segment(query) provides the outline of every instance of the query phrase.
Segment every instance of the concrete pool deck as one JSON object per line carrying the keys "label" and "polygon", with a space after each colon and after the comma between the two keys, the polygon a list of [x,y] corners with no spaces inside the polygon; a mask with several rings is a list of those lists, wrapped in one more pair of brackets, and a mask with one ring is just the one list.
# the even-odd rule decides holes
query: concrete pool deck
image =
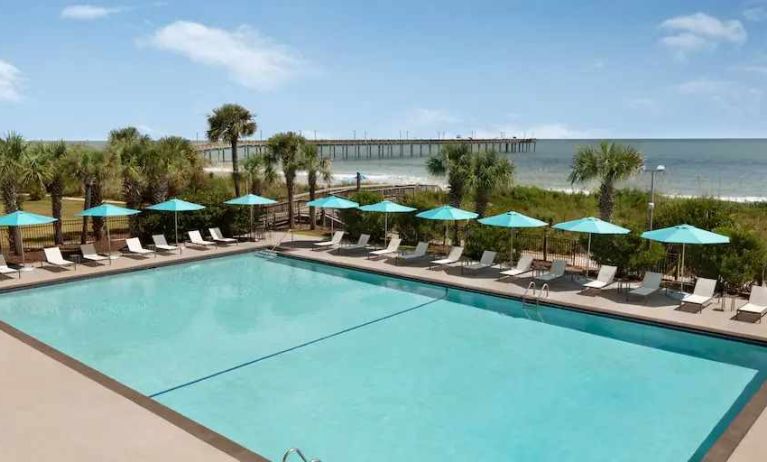
{"label": "concrete pool deck", "polygon": [[[0,325],[0,365],[7,373],[0,376],[0,410],[0,447],[15,460],[222,460],[260,461],[264,459],[231,441],[179,415],[167,408],[95,372],[60,353],[25,336],[6,325]],[[767,342],[767,324],[750,324],[732,319],[735,311],[719,311],[720,303],[716,302],[699,314],[677,311],[678,302],[661,294],[651,297],[645,307],[639,299],[626,304],[625,294],[611,289],[595,296],[579,294],[580,288],[573,280],[566,279],[551,285],[551,293],[546,302],[565,305],[591,311]],[[489,270],[473,276],[462,276],[459,267],[431,271],[422,265],[398,266],[386,260],[368,260],[365,253],[313,252],[309,241],[316,240],[313,236],[295,234],[292,241],[284,244],[287,255],[338,265],[508,296],[523,296],[529,279],[497,281],[497,270]],[[78,265],[77,270],[39,269],[23,274],[21,279],[0,280],[0,291],[4,291],[119,273],[249,251],[276,243],[285,237],[281,232],[264,241],[206,250],[187,248],[183,253],[144,258],[123,257],[108,265]],[[705,460],[746,462],[762,460],[767,449],[767,417],[763,404],[757,403],[743,411],[732,425],[737,431],[724,434]]]}

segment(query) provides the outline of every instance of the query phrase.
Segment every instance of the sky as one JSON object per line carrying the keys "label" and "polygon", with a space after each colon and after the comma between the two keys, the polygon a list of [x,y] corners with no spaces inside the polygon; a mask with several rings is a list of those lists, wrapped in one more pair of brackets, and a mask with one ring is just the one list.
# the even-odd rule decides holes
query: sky
{"label": "sky", "polygon": [[207,115],[218,105],[237,102],[255,113],[260,137],[287,130],[299,131],[309,138],[400,138],[532,136],[540,138],[710,138],[767,137],[767,0],[623,0],[377,1],[198,1],[125,0],[93,3],[0,0],[0,133],[15,131],[30,139],[103,140],[111,129],[132,125],[155,138],[172,135],[204,139]]}

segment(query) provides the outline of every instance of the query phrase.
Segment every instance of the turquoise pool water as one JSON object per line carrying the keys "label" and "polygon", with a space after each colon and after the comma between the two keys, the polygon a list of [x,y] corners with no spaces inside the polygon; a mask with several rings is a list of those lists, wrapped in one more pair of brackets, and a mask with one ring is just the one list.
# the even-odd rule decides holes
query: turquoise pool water
{"label": "turquoise pool water", "polygon": [[633,461],[681,461],[698,459],[763,380],[767,365],[767,348],[555,308],[541,308],[539,318],[525,313],[515,301],[282,258],[271,260],[242,255],[0,295],[1,319],[271,459],[279,459],[284,450],[295,445],[327,461],[460,460]]}

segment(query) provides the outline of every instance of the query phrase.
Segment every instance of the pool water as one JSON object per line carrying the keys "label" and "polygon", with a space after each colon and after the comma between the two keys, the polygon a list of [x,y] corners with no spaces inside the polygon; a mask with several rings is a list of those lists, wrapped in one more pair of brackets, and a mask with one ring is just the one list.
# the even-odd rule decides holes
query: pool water
{"label": "pool water", "polygon": [[759,346],[550,307],[527,312],[515,301],[280,257],[269,260],[246,254],[0,295],[0,319],[269,458],[277,459],[293,445],[327,461],[457,460],[632,461],[682,461],[699,459],[764,379],[767,368],[767,349]]}

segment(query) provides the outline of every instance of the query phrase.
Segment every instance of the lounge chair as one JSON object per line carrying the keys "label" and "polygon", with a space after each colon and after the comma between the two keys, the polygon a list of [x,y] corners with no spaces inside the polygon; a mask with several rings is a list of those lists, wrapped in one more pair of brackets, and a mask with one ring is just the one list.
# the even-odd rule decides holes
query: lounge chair
{"label": "lounge chair", "polygon": [[516,277],[532,272],[533,257],[528,255],[522,256],[515,267],[509,270],[504,271],[500,273],[501,278],[508,277]]}
{"label": "lounge chair", "polygon": [[351,244],[345,246],[341,246],[338,248],[339,252],[344,251],[352,251],[363,250],[368,248],[368,242],[371,236],[367,234],[361,234],[358,239],[357,243]]}
{"label": "lounge chair", "polygon": [[461,271],[462,273],[466,270],[477,272],[482,270],[488,268],[492,267],[495,263],[495,259],[498,253],[494,251],[484,251],[481,257],[479,262],[475,262],[461,267]]}
{"label": "lounge chair", "polygon": [[712,302],[717,282],[716,280],[702,278],[698,278],[694,289],[693,294],[686,295],[682,300],[680,306],[687,304],[700,306],[697,312],[700,313],[706,306]]}
{"label": "lounge chair", "polygon": [[143,248],[143,247],[138,237],[126,239],[126,244],[128,248],[128,252],[132,254],[144,256],[151,255],[157,256],[155,251]]}
{"label": "lounge chair", "polygon": [[18,273],[18,277],[20,278],[21,276],[21,270],[19,269],[10,268],[7,264],[4,255],[0,254],[0,274],[4,274],[2,275],[9,274]]}
{"label": "lounge chair", "polygon": [[566,268],[566,261],[562,260],[554,260],[549,271],[534,277],[534,279],[542,282],[550,282],[560,278],[564,276]]}
{"label": "lounge chair", "polygon": [[199,230],[195,230],[193,231],[189,231],[188,234],[190,241],[189,243],[195,246],[204,247],[216,246],[216,242],[208,241],[203,239]]}
{"label": "lounge chair", "polygon": [[594,290],[601,290],[606,288],[614,283],[614,279],[617,271],[617,267],[609,265],[602,265],[597,276],[597,279],[584,284],[583,283],[583,287],[585,291]]}
{"label": "lounge chair", "polygon": [[108,256],[100,255],[96,250],[93,244],[89,243],[90,244],[81,244],[80,248],[83,260],[95,262],[107,261],[110,260]]}
{"label": "lounge chair", "polygon": [[627,300],[630,295],[636,295],[645,297],[645,303],[649,297],[649,296],[660,290],[660,287],[662,279],[662,274],[648,271],[645,274],[642,282],[640,286],[627,292]]}
{"label": "lounge chair", "polygon": [[756,315],[758,316],[758,322],[761,322],[762,317],[767,313],[767,287],[762,286],[752,285],[749,300],[749,302],[737,310],[737,314],[742,313],[740,312]]}
{"label": "lounge chair", "polygon": [[316,242],[314,244],[315,250],[331,249],[339,247],[341,243],[343,237],[345,233],[344,231],[336,231],[330,240],[326,241]]}
{"label": "lounge chair", "polygon": [[399,247],[401,243],[401,238],[394,238],[389,241],[388,246],[384,249],[369,252],[368,258],[379,257],[396,256],[398,252]]}
{"label": "lounge chair", "polygon": [[164,235],[160,234],[161,235],[153,235],[152,237],[154,245],[156,250],[162,252],[172,252],[178,250],[178,247],[174,245],[169,245]]}
{"label": "lounge chair", "polygon": [[451,248],[451,249],[447,257],[440,259],[431,261],[430,268],[436,268],[451,265],[460,262],[464,248],[460,246],[455,246]]}
{"label": "lounge chair", "polygon": [[209,228],[209,232],[212,239],[217,243],[228,245],[229,244],[239,244],[238,240],[234,238],[224,237],[220,230],[217,226],[213,228]]}
{"label": "lounge chair", "polygon": [[400,260],[404,262],[408,262],[417,260],[425,258],[427,256],[428,244],[427,242],[418,242],[415,250],[408,252],[401,252],[395,261],[397,264]]}
{"label": "lounge chair", "polygon": [[65,268],[72,265],[76,271],[76,264],[75,262],[64,259],[59,248],[57,247],[52,247],[50,248],[44,248],[44,254],[46,262],[50,265]]}

